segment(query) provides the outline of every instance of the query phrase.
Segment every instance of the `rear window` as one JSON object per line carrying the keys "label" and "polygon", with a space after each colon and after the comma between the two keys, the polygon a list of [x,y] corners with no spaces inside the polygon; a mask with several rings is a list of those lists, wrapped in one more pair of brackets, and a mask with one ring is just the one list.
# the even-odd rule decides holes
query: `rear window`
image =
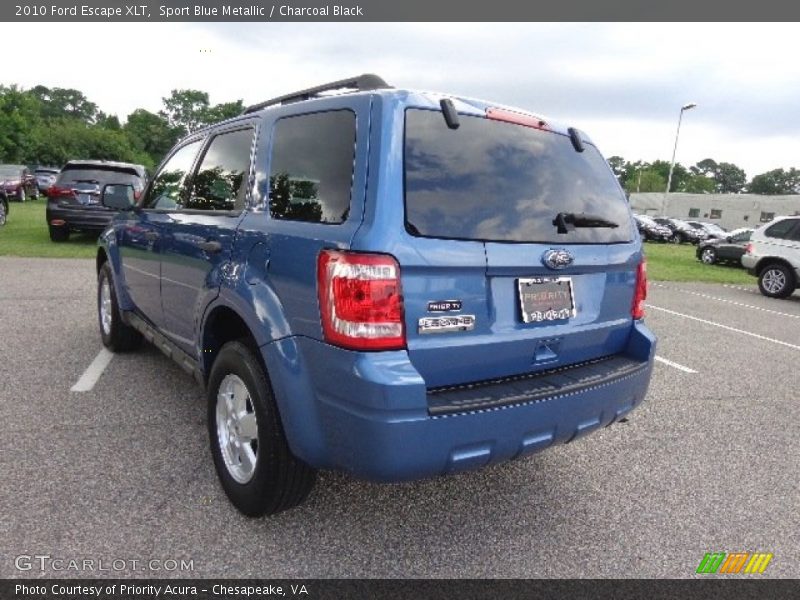
{"label": "rear window", "polygon": [[65,167],[58,176],[56,185],[71,183],[94,183],[99,185],[103,185],[111,183],[128,184],[133,184],[140,190],[143,186],[143,180],[130,169],[97,168],[93,167]]}
{"label": "rear window", "polygon": [[[405,179],[406,225],[411,234],[428,237],[510,242],[572,243],[605,243],[626,242],[632,239],[629,211],[626,199],[604,159],[592,145],[586,143],[584,153],[577,152],[568,137],[534,128],[477,117],[460,115],[460,127],[454,131],[448,128],[441,112],[416,109],[406,111]],[[617,224],[616,228],[576,228],[559,235],[553,221],[559,212],[592,214]]]}

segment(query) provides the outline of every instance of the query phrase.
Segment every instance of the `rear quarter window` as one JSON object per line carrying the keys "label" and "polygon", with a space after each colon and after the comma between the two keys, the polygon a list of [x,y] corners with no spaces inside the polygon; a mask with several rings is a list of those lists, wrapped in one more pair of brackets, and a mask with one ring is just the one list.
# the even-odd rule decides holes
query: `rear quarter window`
{"label": "rear quarter window", "polygon": [[275,219],[335,224],[344,222],[349,214],[354,165],[356,136],[356,114],[349,110],[335,110],[324,112],[287,117],[278,120],[274,129],[270,176],[270,216]]}
{"label": "rear quarter window", "polygon": [[[566,135],[480,117],[460,115],[460,128],[453,130],[448,128],[441,112],[410,108],[406,113],[405,150],[405,183],[406,227],[415,236],[507,242],[575,243],[611,243],[631,241],[633,235],[627,202],[606,162],[594,146],[586,143],[584,152],[577,152]],[[616,228],[578,228],[559,235],[553,221],[559,212],[592,214],[617,224]]]}
{"label": "rear quarter window", "polygon": [[795,219],[785,219],[767,227],[764,233],[766,237],[782,239],[791,239],[791,233],[799,221]]}

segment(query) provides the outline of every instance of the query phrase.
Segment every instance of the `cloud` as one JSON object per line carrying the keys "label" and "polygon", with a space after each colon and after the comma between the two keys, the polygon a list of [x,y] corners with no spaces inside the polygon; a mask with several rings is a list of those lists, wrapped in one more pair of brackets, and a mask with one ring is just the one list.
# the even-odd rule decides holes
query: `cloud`
{"label": "cloud", "polygon": [[57,59],[48,45],[27,43],[34,31],[42,40],[63,37],[64,24],[18,24],[5,33],[3,54],[9,55],[14,47],[25,48],[25,60],[3,60],[2,82],[80,88],[105,111],[124,116],[138,106],[157,111],[170,89],[191,87],[209,91],[213,103],[243,98],[247,104],[317,83],[363,72],[377,72],[395,86],[438,90],[522,107],[584,128],[607,154],[619,154],[631,159],[670,159],[680,105],[693,100],[699,107],[685,115],[677,160],[688,164],[707,157],[735,162],[752,174],[779,166],[797,166],[800,154],[800,121],[795,114],[800,100],[800,61],[795,60],[798,24],[630,23],[621,24],[479,23],[455,24],[225,23],[91,24],[70,24],[70,40],[88,40],[59,47]]}

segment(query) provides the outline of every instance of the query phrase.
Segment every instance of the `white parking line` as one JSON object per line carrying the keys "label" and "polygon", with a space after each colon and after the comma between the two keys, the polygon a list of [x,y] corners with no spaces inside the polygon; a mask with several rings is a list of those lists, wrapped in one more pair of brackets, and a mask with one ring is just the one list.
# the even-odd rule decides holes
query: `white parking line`
{"label": "white parking line", "polygon": [[70,391],[75,392],[86,392],[92,390],[95,385],[115,354],[103,347],[98,354],[76,383],[72,387]]}
{"label": "white parking line", "polygon": [[688,294],[734,305],[750,309],[777,315],[796,319],[800,319],[800,315],[781,312],[735,301],[706,294],[702,293],[669,286],[661,284],[653,284],[657,287],[681,292],[683,294]]}
{"label": "white parking line", "polygon": [[726,330],[745,335],[758,339],[787,347],[796,350],[800,350],[800,346],[751,332],[704,319],[653,305],[648,303],[647,307],[670,314],[721,328]]}
{"label": "white parking line", "polygon": [[730,289],[734,289],[747,292],[753,293],[757,293],[757,290],[753,287],[746,287],[737,285],[729,284],[722,284],[722,286]]}
{"label": "white parking line", "polygon": [[690,374],[695,374],[699,372],[683,365],[674,362],[664,358],[660,356],[655,356],[655,360],[676,369]]}

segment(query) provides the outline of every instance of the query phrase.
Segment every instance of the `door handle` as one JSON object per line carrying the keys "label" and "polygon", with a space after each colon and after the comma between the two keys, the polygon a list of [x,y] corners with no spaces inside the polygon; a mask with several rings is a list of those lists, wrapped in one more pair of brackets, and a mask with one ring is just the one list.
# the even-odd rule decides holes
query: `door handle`
{"label": "door handle", "polygon": [[156,240],[160,237],[158,233],[154,231],[146,231],[144,235],[144,236],[148,241],[152,241]]}
{"label": "door handle", "polygon": [[219,253],[222,249],[222,245],[219,241],[213,240],[209,240],[204,242],[198,243],[197,246],[204,251],[210,254]]}

